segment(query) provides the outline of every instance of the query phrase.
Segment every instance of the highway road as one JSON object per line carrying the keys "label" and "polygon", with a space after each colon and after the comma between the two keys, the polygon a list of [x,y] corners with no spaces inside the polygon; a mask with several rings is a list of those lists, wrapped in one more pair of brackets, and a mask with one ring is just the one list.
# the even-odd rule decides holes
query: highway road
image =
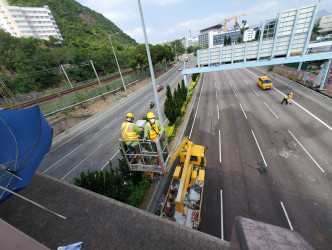
{"label": "highway road", "polygon": [[[278,81],[274,81],[275,89],[262,91],[257,85],[257,77],[262,74],[256,69],[238,69],[233,70],[205,73],[196,106],[191,115],[190,121],[185,133],[195,143],[208,146],[206,175],[200,231],[230,241],[232,227],[236,216],[242,216],[299,232],[315,249],[332,249],[332,186],[331,182],[332,168],[332,102],[313,92],[297,86],[290,88]],[[293,105],[281,105],[283,94],[294,92]],[[261,173],[257,170],[262,167],[266,172]]]}
{"label": "highway road", "polygon": [[[122,156],[119,152],[119,140],[121,137],[121,126],[125,119],[125,115],[130,112],[134,115],[136,121],[144,116],[151,111],[158,117],[157,108],[149,109],[149,100],[154,100],[154,94],[152,84],[151,83],[136,91],[109,108],[90,118],[78,125],[53,139],[53,142],[50,150],[43,160],[38,168],[38,171],[69,183],[73,183],[75,177],[79,177],[82,171],[93,170],[109,170],[109,160],[111,160],[113,166],[118,166],[118,159]],[[177,63],[177,65],[170,69],[163,75],[156,79],[157,85],[163,85],[164,89],[158,92],[159,100],[163,114],[163,108],[166,97],[166,86],[170,85],[172,91],[183,78],[180,69],[183,69],[183,63]],[[164,124],[167,117],[163,116]],[[193,64],[195,62],[188,62]]]}
{"label": "highway road", "polygon": [[[262,91],[256,84],[260,72],[255,69],[239,69],[204,74],[196,103],[185,133],[195,143],[208,146],[206,177],[202,211],[201,231],[229,241],[235,217],[242,216],[290,229],[298,231],[305,239],[317,249],[328,249],[332,244],[332,186],[331,182],[332,166],[332,101],[325,105],[322,96],[295,86],[291,89],[280,82],[274,81],[275,89]],[[149,100],[153,98],[152,85],[147,85],[104,111],[62,134],[55,139],[50,151],[39,166],[38,171],[70,183],[83,171],[107,169],[109,159],[115,167],[120,156],[118,140],[121,136],[120,129],[126,113],[133,112],[136,120],[151,111],[148,106]],[[157,79],[157,84],[164,85],[164,90],[158,93],[162,108],[165,100],[165,84],[170,84],[173,89],[182,79],[179,68],[184,66],[179,64]],[[283,93],[294,92],[294,105],[281,105]],[[258,167],[262,168],[267,172],[259,173]]]}

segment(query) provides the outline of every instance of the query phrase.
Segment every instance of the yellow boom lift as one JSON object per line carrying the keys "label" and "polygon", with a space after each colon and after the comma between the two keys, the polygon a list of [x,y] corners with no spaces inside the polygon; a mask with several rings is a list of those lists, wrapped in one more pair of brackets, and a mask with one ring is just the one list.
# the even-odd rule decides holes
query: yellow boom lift
{"label": "yellow boom lift", "polygon": [[171,157],[170,164],[171,166],[179,154],[181,159],[179,159],[180,165],[175,168],[174,174],[163,205],[161,211],[161,216],[168,218],[182,225],[184,225],[190,228],[198,229],[201,218],[201,213],[202,199],[204,187],[206,162],[205,157],[205,147],[200,145],[195,144],[185,137],[176,151]]}

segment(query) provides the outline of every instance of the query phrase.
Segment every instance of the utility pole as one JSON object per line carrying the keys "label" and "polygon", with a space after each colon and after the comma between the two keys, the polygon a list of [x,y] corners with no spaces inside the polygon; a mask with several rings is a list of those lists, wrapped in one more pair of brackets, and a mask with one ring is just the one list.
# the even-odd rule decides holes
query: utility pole
{"label": "utility pole", "polygon": [[90,62],[92,66],[98,81],[101,87],[101,83],[98,76],[93,63],[91,59]]}
{"label": "utility pole", "polygon": [[[121,69],[120,69],[116,54],[112,43],[111,36],[110,34],[109,37],[109,38],[113,51],[116,61],[119,72],[123,85],[126,95],[126,96],[128,95],[124,81],[122,76]],[[114,35],[118,34],[118,32],[114,33],[116,34],[112,34]]]}
{"label": "utility pole", "polygon": [[60,66],[64,73],[67,79],[67,80],[69,83],[72,89],[73,87],[69,79],[63,66],[64,65],[60,65]]}

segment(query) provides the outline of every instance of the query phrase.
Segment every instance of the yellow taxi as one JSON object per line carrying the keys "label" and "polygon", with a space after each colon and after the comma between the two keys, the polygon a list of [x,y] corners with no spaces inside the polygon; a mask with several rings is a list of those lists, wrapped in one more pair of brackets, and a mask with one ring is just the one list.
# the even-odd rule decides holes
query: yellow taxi
{"label": "yellow taxi", "polygon": [[260,88],[263,89],[271,89],[273,88],[273,84],[270,79],[269,77],[265,76],[260,76],[258,79],[257,83]]}

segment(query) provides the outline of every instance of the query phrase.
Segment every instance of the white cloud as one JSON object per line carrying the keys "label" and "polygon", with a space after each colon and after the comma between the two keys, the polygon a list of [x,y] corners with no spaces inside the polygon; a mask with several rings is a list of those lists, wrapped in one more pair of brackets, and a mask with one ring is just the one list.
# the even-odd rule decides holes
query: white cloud
{"label": "white cloud", "polygon": [[[141,27],[137,27],[133,30],[128,31],[123,31],[128,35],[136,40],[136,42],[140,43],[144,43],[144,38],[143,29]],[[149,40],[149,35],[151,35],[155,32],[152,29],[148,28],[146,28],[146,32]],[[150,40],[149,43],[152,43]]]}

